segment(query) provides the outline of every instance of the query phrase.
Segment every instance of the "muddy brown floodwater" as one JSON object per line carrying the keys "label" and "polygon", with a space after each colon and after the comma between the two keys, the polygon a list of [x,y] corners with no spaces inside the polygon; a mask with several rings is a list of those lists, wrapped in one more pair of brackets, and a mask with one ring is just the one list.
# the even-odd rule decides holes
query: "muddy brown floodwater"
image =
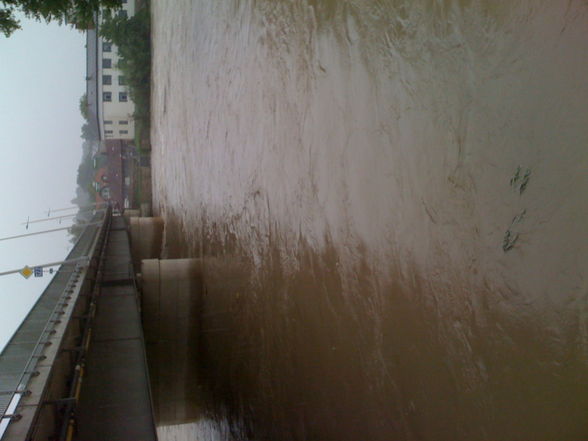
{"label": "muddy brown floodwater", "polygon": [[159,0],[153,2],[153,163],[155,204],[167,221],[166,255],[203,257],[206,290],[202,302],[200,362],[203,420],[183,427],[159,429],[170,439],[240,440],[571,441],[588,440],[588,3],[580,0]]}

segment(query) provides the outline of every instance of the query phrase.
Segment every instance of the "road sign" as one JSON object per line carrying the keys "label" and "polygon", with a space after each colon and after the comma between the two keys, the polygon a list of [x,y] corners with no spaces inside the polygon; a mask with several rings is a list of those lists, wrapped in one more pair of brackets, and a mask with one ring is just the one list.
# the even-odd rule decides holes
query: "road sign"
{"label": "road sign", "polygon": [[28,279],[33,273],[33,271],[28,265],[19,271],[22,276],[26,279]]}
{"label": "road sign", "polygon": [[41,266],[38,266],[34,267],[34,277],[43,277],[43,268]]}

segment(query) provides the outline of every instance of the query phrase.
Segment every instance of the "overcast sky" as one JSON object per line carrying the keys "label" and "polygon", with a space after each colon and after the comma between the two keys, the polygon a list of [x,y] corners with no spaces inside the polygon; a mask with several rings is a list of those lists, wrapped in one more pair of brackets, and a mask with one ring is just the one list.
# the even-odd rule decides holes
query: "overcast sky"
{"label": "overcast sky", "polygon": [[[75,195],[77,168],[81,158],[81,146],[80,129],[83,123],[79,110],[79,99],[85,91],[85,34],[67,27],[36,22],[22,18],[21,29],[8,38],[0,35],[0,237],[59,227],[67,225],[48,222],[32,227],[27,231],[22,224],[30,215],[31,219],[47,216],[47,210],[69,207]],[[42,279],[25,279],[18,274],[0,277],[0,351],[16,329],[49,280],[48,274]],[[58,232],[31,238],[0,242],[0,272],[12,269],[64,259],[70,247],[66,232]]]}

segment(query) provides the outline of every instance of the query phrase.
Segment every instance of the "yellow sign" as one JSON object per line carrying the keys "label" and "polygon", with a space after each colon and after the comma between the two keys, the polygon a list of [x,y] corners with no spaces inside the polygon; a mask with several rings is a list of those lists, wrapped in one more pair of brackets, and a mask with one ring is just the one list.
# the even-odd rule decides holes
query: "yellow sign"
{"label": "yellow sign", "polygon": [[33,270],[28,266],[25,266],[21,271],[20,269],[20,274],[26,279],[27,279],[33,274]]}

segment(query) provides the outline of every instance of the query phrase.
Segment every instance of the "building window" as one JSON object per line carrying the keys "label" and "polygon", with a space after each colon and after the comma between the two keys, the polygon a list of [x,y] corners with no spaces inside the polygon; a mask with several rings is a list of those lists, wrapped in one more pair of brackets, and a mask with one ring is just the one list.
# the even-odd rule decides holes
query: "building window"
{"label": "building window", "polygon": [[109,135],[112,134],[113,134],[113,130],[105,130],[105,134]]}
{"label": "building window", "polygon": [[119,123],[121,125],[128,125],[128,121],[126,120],[120,120]]}
{"label": "building window", "polygon": [[112,76],[110,75],[103,75],[103,85],[111,85],[112,83]]}
{"label": "building window", "polygon": [[128,131],[127,130],[121,130],[118,132],[122,135],[124,135],[128,134]]}
{"label": "building window", "polygon": [[112,43],[110,42],[102,42],[103,52],[111,52],[112,50]]}
{"label": "building window", "polygon": [[118,84],[121,85],[126,85],[126,80],[124,76],[120,75],[119,77],[118,75]]}
{"label": "building window", "polygon": [[112,93],[110,92],[103,92],[103,100],[104,102],[108,102],[112,101]]}
{"label": "building window", "polygon": [[109,125],[113,123],[112,122],[111,120],[105,120],[104,123],[105,125]]}
{"label": "building window", "polygon": [[127,102],[128,100],[128,96],[127,92],[119,92],[119,101],[122,102]]}
{"label": "building window", "polygon": [[112,66],[112,59],[108,58],[103,58],[102,65],[103,68],[111,68]]}
{"label": "building window", "polygon": [[122,9],[118,11],[118,16],[122,18],[128,18],[128,14],[126,10]]}

